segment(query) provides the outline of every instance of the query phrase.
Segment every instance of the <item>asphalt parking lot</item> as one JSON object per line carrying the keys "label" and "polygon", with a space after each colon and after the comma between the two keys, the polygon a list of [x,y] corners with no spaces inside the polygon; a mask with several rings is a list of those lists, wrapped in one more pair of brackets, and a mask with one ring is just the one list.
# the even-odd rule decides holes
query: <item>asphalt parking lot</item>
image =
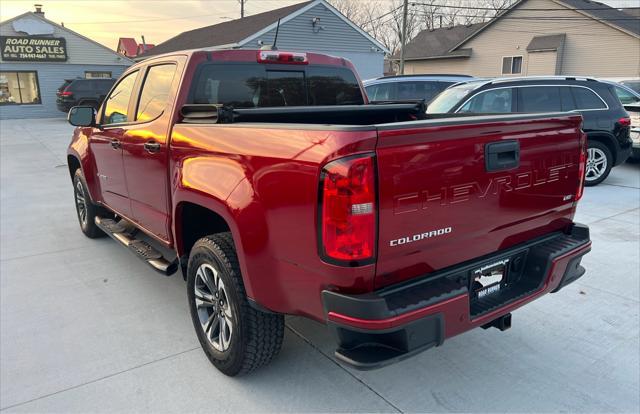
{"label": "asphalt parking lot", "polygon": [[179,275],[163,278],[110,239],[90,240],[84,237],[77,226],[65,151],[72,129],[63,119],[0,122],[1,213],[0,230],[0,410],[4,412],[111,412],[115,411],[160,412],[506,412],[637,412],[639,408],[640,208],[640,164],[618,166],[603,185],[587,189],[575,220],[590,225],[594,251],[582,260],[588,274],[557,294],[549,295],[515,312],[511,330],[474,330],[408,360],[376,371],[362,372],[344,368],[332,360],[332,340],[323,326],[300,318],[288,318],[283,351],[272,364],[244,378],[228,378],[212,367],[201,351],[188,314],[185,283]]}

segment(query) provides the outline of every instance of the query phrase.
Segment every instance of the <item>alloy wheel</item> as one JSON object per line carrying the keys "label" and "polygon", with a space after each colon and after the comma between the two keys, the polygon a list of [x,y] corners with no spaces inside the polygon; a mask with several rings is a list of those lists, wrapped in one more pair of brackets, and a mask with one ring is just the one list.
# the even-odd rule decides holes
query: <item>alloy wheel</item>
{"label": "alloy wheel", "polygon": [[607,168],[607,158],[605,153],[601,149],[597,148],[588,148],[588,156],[586,166],[586,173],[585,177],[587,181],[594,181],[600,178],[605,172]]}
{"label": "alloy wheel", "polygon": [[75,194],[76,204],[78,215],[82,224],[85,225],[87,224],[87,211],[86,198],[83,185],[81,181],[78,179],[75,188]]}
{"label": "alloy wheel", "polygon": [[194,286],[195,304],[201,327],[210,344],[218,351],[223,352],[229,348],[234,329],[234,318],[232,313],[224,283],[221,278],[218,271],[211,264],[202,264],[197,268]]}

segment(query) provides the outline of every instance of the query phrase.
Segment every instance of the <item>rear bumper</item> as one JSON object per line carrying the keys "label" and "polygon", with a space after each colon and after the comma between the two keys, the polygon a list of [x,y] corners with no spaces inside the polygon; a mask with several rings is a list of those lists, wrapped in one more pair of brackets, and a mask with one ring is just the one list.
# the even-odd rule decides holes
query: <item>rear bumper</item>
{"label": "rear bumper", "polygon": [[[405,358],[432,347],[441,345],[446,339],[479,326],[489,326],[495,321],[519,307],[549,292],[556,292],[583,275],[586,271],[580,264],[581,258],[590,251],[591,244],[588,226],[575,224],[569,234],[557,233],[434,273],[422,278],[385,288],[372,293],[359,295],[346,295],[324,290],[322,294],[327,322],[338,343],[335,358],[358,369],[373,369]],[[496,293],[477,299],[470,292],[471,275],[474,270],[505,260],[507,264],[507,283]]]}
{"label": "rear bumper", "polygon": [[63,102],[57,101],[56,104],[56,106],[59,111],[67,113],[74,105],[74,102]]}

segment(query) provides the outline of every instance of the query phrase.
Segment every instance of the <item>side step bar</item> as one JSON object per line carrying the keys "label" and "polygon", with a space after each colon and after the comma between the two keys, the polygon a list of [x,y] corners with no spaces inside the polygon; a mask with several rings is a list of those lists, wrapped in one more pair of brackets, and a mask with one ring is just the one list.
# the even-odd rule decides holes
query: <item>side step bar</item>
{"label": "side step bar", "polygon": [[103,231],[112,238],[134,253],[139,258],[148,264],[155,270],[167,276],[171,275],[177,271],[179,266],[177,259],[171,262],[164,258],[163,254],[145,241],[135,238],[135,230],[120,221],[96,217],[95,224]]}

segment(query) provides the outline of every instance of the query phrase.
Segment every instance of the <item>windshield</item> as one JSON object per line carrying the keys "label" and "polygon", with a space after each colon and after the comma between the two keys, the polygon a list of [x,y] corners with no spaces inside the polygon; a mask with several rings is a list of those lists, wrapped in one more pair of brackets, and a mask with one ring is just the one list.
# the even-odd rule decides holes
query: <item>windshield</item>
{"label": "windshield", "polygon": [[419,80],[415,81],[393,82],[387,82],[365,86],[366,91],[370,101],[395,101],[414,100],[419,99],[428,102],[449,86],[455,83],[450,81],[426,81]]}
{"label": "windshield", "polygon": [[625,81],[619,82],[626,86],[630,88],[636,92],[636,93],[640,93],[640,80],[627,80],[629,81]]}
{"label": "windshield", "polygon": [[451,111],[453,107],[457,104],[473,90],[480,85],[476,82],[471,82],[451,87],[445,90],[436,97],[427,107],[427,113],[432,114],[443,113],[447,113]]}
{"label": "windshield", "polygon": [[620,100],[623,105],[634,105],[640,103],[640,98],[628,90],[618,86],[614,86],[616,94]]}

